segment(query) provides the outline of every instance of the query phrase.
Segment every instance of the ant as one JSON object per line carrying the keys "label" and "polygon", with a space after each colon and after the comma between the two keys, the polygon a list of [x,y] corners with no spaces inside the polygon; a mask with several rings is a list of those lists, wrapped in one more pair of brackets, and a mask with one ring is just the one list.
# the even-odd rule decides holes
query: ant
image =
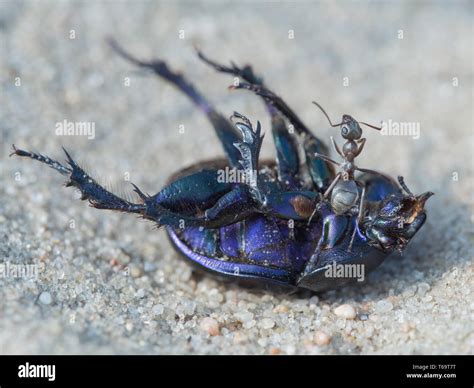
{"label": "ant", "polygon": [[[333,124],[325,110],[316,102],[312,101],[324,114],[332,127],[340,127],[341,135],[346,141],[341,150],[332,136],[330,137],[334,148],[344,161],[340,163],[322,154],[315,153],[315,156],[325,161],[339,166],[341,170],[336,175],[334,179],[322,196],[322,199],[327,199],[331,194],[330,203],[336,215],[340,215],[348,213],[357,215],[357,223],[351,238],[348,250],[350,252],[353,244],[357,228],[363,220],[365,195],[365,186],[354,178],[355,171],[379,174],[375,171],[356,167],[354,163],[355,158],[361,153],[365,145],[366,139],[362,137],[362,130],[359,124],[362,124],[377,130],[383,129],[363,122],[358,122],[351,115],[343,114],[341,123]],[[359,196],[359,187],[361,187],[361,193]]]}

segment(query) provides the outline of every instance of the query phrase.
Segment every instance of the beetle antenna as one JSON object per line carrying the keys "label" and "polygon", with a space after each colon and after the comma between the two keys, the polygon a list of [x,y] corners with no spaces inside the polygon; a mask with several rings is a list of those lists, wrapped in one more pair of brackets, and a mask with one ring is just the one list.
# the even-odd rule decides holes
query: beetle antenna
{"label": "beetle antenna", "polygon": [[359,122],[359,124],[363,124],[374,129],[378,130],[382,130],[382,127],[377,127],[367,123],[363,122]]}
{"label": "beetle antenna", "polygon": [[326,117],[328,121],[332,127],[337,127],[341,125],[342,123],[342,122],[338,124],[332,124],[332,123],[328,115],[324,109],[323,109],[321,105],[314,101],[313,100],[313,104],[315,104],[323,113]]}
{"label": "beetle antenna", "polygon": [[404,178],[402,176],[398,176],[398,181],[400,185],[403,189],[405,191],[411,196],[413,196],[413,194],[409,189],[404,181]]}

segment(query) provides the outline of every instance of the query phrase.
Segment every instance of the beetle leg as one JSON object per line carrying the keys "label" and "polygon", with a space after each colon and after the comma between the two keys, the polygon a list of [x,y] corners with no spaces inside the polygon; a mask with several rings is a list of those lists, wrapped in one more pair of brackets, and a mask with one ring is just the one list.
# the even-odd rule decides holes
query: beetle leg
{"label": "beetle leg", "polygon": [[242,132],[242,140],[238,142],[234,143],[234,145],[239,151],[241,155],[240,164],[243,169],[246,183],[249,187],[251,194],[258,203],[263,204],[264,200],[258,186],[258,159],[264,135],[261,135],[261,125],[258,121],[255,129],[246,117],[236,112],[235,111],[231,119],[237,119],[242,121],[235,122],[235,126]]}
{"label": "beetle leg", "polygon": [[239,134],[227,119],[215,110],[211,103],[181,74],[171,70],[164,61],[157,59],[149,61],[143,61],[136,58],[127,52],[113,39],[109,39],[109,43],[113,50],[130,62],[142,68],[149,69],[155,74],[171,83],[188,96],[191,100],[207,117],[211,123],[223,147],[227,157],[232,167],[236,167],[240,156],[238,151],[234,148],[233,143],[239,140]]}
{"label": "beetle leg", "polygon": [[207,223],[213,227],[218,227],[228,225],[234,223],[247,217],[251,214],[258,212],[254,205],[253,196],[249,192],[248,188],[244,185],[237,185],[234,189],[220,198],[213,207],[205,211],[205,219]]}
{"label": "beetle leg", "polygon": [[215,202],[213,206],[204,211],[200,211],[195,214],[187,214],[183,212],[175,211],[166,208],[159,203],[152,197],[142,197],[147,208],[143,217],[152,220],[160,226],[168,226],[182,230],[189,227],[202,227],[210,229],[223,227],[240,221],[248,217],[252,214],[258,212],[256,204],[251,194],[247,185],[241,184],[236,184],[234,189],[223,195]]}
{"label": "beetle leg", "polygon": [[230,89],[244,89],[252,91],[276,108],[292,125],[294,129],[302,138],[303,147],[306,157],[306,161],[313,183],[320,193],[327,188],[334,177],[335,172],[332,166],[319,158],[315,157],[315,153],[327,154],[327,147],[315,136],[311,132],[281,97],[261,85],[246,83],[239,83],[241,84],[231,86]]}
{"label": "beetle leg", "polygon": [[40,154],[17,149],[13,144],[13,151],[10,156],[14,155],[33,159],[43,163],[54,169],[63,175],[68,176],[69,180],[65,185],[68,187],[73,186],[80,190],[81,194],[81,200],[88,200],[91,206],[100,209],[104,209],[120,211],[130,213],[136,213],[141,214],[145,209],[144,204],[135,204],[117,196],[100,185],[81,168],[77,164],[71,157],[67,151],[63,148],[66,155],[69,166],[66,166],[46,156]]}
{"label": "beetle leg", "polygon": [[134,190],[140,198],[142,203],[135,204],[112,193],[100,185],[81,168],[64,148],[69,166],[64,165],[46,156],[40,154],[17,149],[14,145],[12,155],[31,158],[47,165],[63,175],[68,176],[69,180],[65,185],[76,187],[81,193],[81,200],[88,200],[91,206],[98,209],[104,209],[139,214],[144,218],[156,222],[159,226],[166,225],[176,227],[201,226],[209,228],[216,228],[234,223],[257,211],[252,204],[253,200],[246,185],[238,185],[231,191],[221,196],[214,205],[202,215],[191,215],[181,212],[168,209],[159,201],[157,196],[149,196],[142,192],[138,187],[134,185]]}
{"label": "beetle leg", "polygon": [[242,68],[238,66],[232,61],[229,67],[218,63],[210,59],[201,51],[197,48],[195,48],[198,56],[201,60],[219,72],[230,74],[240,78],[249,83],[260,85],[263,85],[263,79],[255,74],[251,66],[250,65],[246,65]]}
{"label": "beetle leg", "polygon": [[[270,102],[263,98],[268,112],[271,118],[272,128],[272,134],[276,150],[276,157],[278,169],[278,175],[279,181],[288,189],[297,188],[301,186],[299,177],[300,163],[298,151],[298,142],[295,133],[286,126],[285,121],[282,116],[278,111]],[[205,56],[200,50],[196,49],[198,56],[201,60],[215,69],[216,71],[233,75],[251,84],[259,85],[263,85],[263,79],[254,73],[252,68],[249,64],[241,68],[231,61],[231,66],[225,66],[214,61]]]}

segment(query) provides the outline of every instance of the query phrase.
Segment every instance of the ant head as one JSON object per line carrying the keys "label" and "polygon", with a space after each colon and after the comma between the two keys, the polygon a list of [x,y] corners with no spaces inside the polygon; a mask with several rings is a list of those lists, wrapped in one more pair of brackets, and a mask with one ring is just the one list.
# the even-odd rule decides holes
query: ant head
{"label": "ant head", "polygon": [[362,130],[359,124],[363,124],[367,126],[377,130],[381,130],[381,127],[377,127],[370,124],[364,122],[360,122],[356,121],[353,117],[347,114],[343,114],[341,123],[335,124],[332,123],[328,115],[322,107],[318,103],[313,101],[313,103],[321,110],[328,120],[332,127],[339,127],[340,125],[341,130],[341,134],[344,139],[351,141],[360,139],[362,135]]}
{"label": "ant head", "polygon": [[359,124],[352,116],[345,114],[344,114],[342,118],[341,127],[341,134],[344,139],[349,140],[357,140],[361,138],[362,134],[362,130],[359,125]]}

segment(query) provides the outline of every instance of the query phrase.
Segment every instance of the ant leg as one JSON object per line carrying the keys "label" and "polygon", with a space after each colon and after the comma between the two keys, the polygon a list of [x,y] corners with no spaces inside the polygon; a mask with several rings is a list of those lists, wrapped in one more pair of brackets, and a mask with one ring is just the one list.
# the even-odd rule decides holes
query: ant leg
{"label": "ant leg", "polygon": [[158,59],[147,61],[143,61],[136,58],[127,52],[113,39],[109,39],[108,42],[113,50],[119,54],[123,58],[137,66],[150,70],[160,77],[170,82],[190,98],[193,103],[205,114],[212,125],[223,147],[230,164],[233,168],[237,166],[240,155],[233,145],[234,142],[239,141],[239,134],[227,119],[215,110],[215,109],[182,74],[175,72],[167,66],[166,62]]}
{"label": "ant leg", "polygon": [[14,155],[22,157],[27,157],[45,164],[54,169],[63,175],[69,177],[69,181],[65,185],[68,187],[73,186],[80,190],[81,194],[81,200],[88,200],[91,206],[98,209],[105,209],[132,213],[142,214],[146,207],[142,204],[136,204],[115,195],[101,186],[80,167],[77,164],[71,157],[67,151],[63,148],[66,155],[69,166],[65,166],[58,162],[46,156],[39,154],[18,149],[13,144],[13,151],[10,156]]}
{"label": "ant leg", "polygon": [[344,159],[345,159],[345,157],[339,148],[333,136],[330,137],[330,138],[333,145],[333,147],[338,154]]}
{"label": "ant leg", "polygon": [[343,175],[339,172],[334,179],[328,188],[324,193],[323,195],[323,199],[326,199],[329,195],[341,177]]}
{"label": "ant leg", "polygon": [[359,156],[363,149],[366,141],[366,138],[361,138],[359,142],[359,146],[357,151],[355,157]]}
{"label": "ant leg", "polygon": [[[270,115],[272,124],[272,133],[275,146],[279,181],[288,189],[296,188],[300,188],[299,178],[300,162],[298,152],[298,142],[295,134],[289,131],[282,116],[274,106],[268,101],[263,98],[267,110]],[[249,64],[241,68],[231,61],[231,66],[226,66],[218,63],[206,57],[200,50],[196,49],[199,58],[204,62],[219,72],[233,75],[251,84],[263,86],[263,79],[254,73],[252,68]]]}
{"label": "ant leg", "polygon": [[326,156],[318,153],[314,153],[314,156],[318,158],[323,159],[324,161],[332,163],[338,166],[342,165],[341,164]]}
{"label": "ant leg", "polygon": [[365,186],[363,186],[359,206],[359,210],[358,214],[354,228],[348,248],[348,252],[352,251],[352,246],[354,241],[356,232],[358,227],[361,223],[363,220],[365,205],[365,200],[366,190]]}

